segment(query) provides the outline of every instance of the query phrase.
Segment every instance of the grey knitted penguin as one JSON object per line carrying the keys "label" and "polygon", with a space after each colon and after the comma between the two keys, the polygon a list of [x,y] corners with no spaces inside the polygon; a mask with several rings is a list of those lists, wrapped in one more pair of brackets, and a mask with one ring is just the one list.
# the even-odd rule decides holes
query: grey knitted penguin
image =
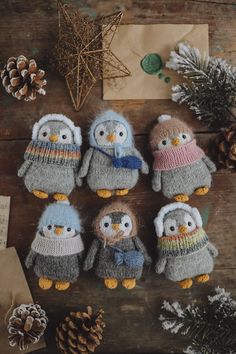
{"label": "grey knitted penguin", "polygon": [[115,194],[118,196],[123,196],[128,194],[129,190],[135,186],[138,180],[140,169],[143,174],[148,174],[149,170],[147,163],[143,159],[139,151],[135,148],[132,129],[127,120],[121,115],[111,110],[109,110],[102,113],[95,119],[90,128],[89,137],[90,148],[86,152],[79,172],[77,181],[80,186],[82,178],[87,176],[87,182],[91,190],[97,193],[98,197],[108,198]]}
{"label": "grey knitted penguin", "polygon": [[108,205],[100,211],[94,222],[94,232],[97,237],[93,242],[87,254],[84,264],[84,270],[89,270],[94,267],[96,275],[104,279],[105,286],[110,289],[114,289],[118,286],[118,281],[121,281],[123,286],[127,289],[133,289],[136,284],[136,280],[141,277],[144,263],[149,264],[151,263],[151,259],[148,254],[145,247],[140,239],[137,235],[137,221],[133,213],[125,203],[115,202]]}
{"label": "grey knitted penguin", "polygon": [[69,288],[70,284],[76,281],[79,275],[79,271],[82,254],[84,247],[80,234],[81,226],[80,218],[78,212],[66,201],[62,202],[57,202],[47,206],[40,219],[37,232],[34,241],[32,242],[31,249],[26,259],[25,263],[27,268],[34,267],[34,272],[39,278],[39,287],[45,290],[51,288],[54,281],[56,290],[65,290]]}
{"label": "grey knitted penguin", "polygon": [[48,198],[49,194],[53,195],[54,199],[59,200],[67,200],[68,196],[76,185],[76,177],[81,156],[80,151],[80,147],[82,143],[81,132],[79,127],[75,127],[73,122],[68,118],[61,114],[48,114],[41,118],[38,122],[34,124],[32,135],[32,139],[27,148],[24,157],[25,161],[22,165],[18,172],[18,177],[23,177],[26,188],[36,196],[40,198]]}
{"label": "grey knitted penguin", "polygon": [[157,237],[158,235],[158,252],[159,256],[155,271],[159,274],[164,273],[169,280],[179,283],[180,287],[185,289],[191,287],[193,282],[192,279],[195,278],[197,282],[203,283],[209,281],[209,274],[213,271],[214,263],[214,258],[218,255],[218,251],[213,244],[209,242],[208,236],[202,227],[202,219],[198,210],[180,202],[176,202],[167,205],[162,208],[154,221]]}
{"label": "grey knitted penguin", "polygon": [[154,157],[152,186],[154,191],[162,191],[167,198],[173,198],[177,201],[181,202],[185,202],[189,200],[189,196],[194,193],[199,196],[204,195],[208,192],[212,181],[211,173],[216,170],[214,163],[207,157],[202,149],[197,146],[192,130],[182,121],[167,115],[163,115],[158,118],[158,124],[155,125],[150,134],[150,144]]}

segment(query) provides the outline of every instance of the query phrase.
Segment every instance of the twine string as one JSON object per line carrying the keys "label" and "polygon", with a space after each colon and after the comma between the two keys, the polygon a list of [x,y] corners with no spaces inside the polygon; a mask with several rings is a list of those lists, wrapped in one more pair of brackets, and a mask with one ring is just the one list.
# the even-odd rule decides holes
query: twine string
{"label": "twine string", "polygon": [[4,317],[4,323],[7,325],[9,318],[9,314],[10,314],[12,310],[15,305],[15,303],[16,295],[11,292],[11,302],[10,306],[7,310]]}

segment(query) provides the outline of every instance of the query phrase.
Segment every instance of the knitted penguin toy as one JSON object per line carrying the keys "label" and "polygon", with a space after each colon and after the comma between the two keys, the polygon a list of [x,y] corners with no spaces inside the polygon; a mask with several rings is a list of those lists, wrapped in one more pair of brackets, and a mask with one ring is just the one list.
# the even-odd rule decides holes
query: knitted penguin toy
{"label": "knitted penguin toy", "polygon": [[202,221],[199,210],[183,203],[177,202],[165,206],[160,210],[154,222],[158,239],[158,250],[159,256],[155,271],[159,274],[164,273],[168,279],[179,283],[181,288],[190,288],[192,285],[192,278],[196,278],[197,282],[203,283],[209,281],[209,273],[213,272],[214,263],[213,258],[218,255],[217,249],[209,242],[208,237],[202,227]]}
{"label": "knitted penguin toy", "polygon": [[42,215],[38,225],[38,229],[25,263],[27,268],[34,266],[34,272],[39,278],[39,287],[46,290],[52,287],[54,281],[56,290],[65,290],[71,285],[69,284],[76,281],[79,275],[80,261],[84,247],[83,242],[80,235],[81,227],[80,219],[77,211],[66,201],[51,204],[48,206]]}
{"label": "knitted penguin toy", "polygon": [[93,225],[94,227],[94,232],[97,237],[92,243],[84,263],[84,270],[90,270],[94,265],[96,275],[104,279],[105,286],[110,289],[116,289],[119,280],[126,289],[130,289],[134,288],[136,284],[136,280],[140,278],[142,274],[144,261],[147,264],[151,263],[151,259],[148,254],[145,247],[137,235],[137,221],[133,213],[127,205],[119,202],[114,202],[101,210],[95,220]]}
{"label": "knitted penguin toy", "polygon": [[205,195],[209,190],[212,180],[211,173],[216,170],[214,163],[207,157],[202,149],[198,147],[194,138],[192,130],[183,122],[175,118],[172,118],[168,115],[163,115],[158,118],[158,124],[155,125],[150,134],[150,145],[153,153],[154,159],[153,169],[154,171],[152,183],[153,190],[157,192],[162,191],[164,195],[169,198],[173,198],[177,201],[184,202],[189,200],[189,196],[193,193],[197,195]]}
{"label": "knitted penguin toy", "polygon": [[131,126],[123,116],[111,110],[104,112],[95,119],[90,128],[89,137],[90,148],[84,156],[82,165],[79,172],[78,179],[87,176],[87,182],[91,190],[95,192],[102,198],[108,198],[115,194],[118,196],[123,196],[128,194],[129,190],[135,186],[138,180],[140,169],[143,174],[148,174],[149,170],[148,166],[142,157],[139,151],[135,148],[132,130]]}
{"label": "knitted penguin toy", "polygon": [[47,198],[49,194],[53,194],[54,199],[59,200],[67,200],[67,196],[71,193],[76,184],[76,177],[81,156],[80,151],[80,147],[82,143],[81,132],[79,127],[75,127],[73,122],[68,118],[61,114],[48,114],[41,118],[38,122],[34,124],[32,135],[32,139],[27,148],[24,157],[25,161],[22,165],[18,172],[18,177],[23,177],[26,188],[36,196],[40,198]]}

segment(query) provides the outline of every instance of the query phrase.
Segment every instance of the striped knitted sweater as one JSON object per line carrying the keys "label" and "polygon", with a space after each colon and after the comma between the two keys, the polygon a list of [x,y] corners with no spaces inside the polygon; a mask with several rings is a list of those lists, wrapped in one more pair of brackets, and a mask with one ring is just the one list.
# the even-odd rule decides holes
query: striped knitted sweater
{"label": "striped knitted sweater", "polygon": [[177,235],[178,236],[164,236],[159,239],[158,246],[160,256],[169,257],[178,257],[188,255],[197,252],[208,245],[209,241],[208,237],[203,228],[196,228],[195,230],[189,233]]}

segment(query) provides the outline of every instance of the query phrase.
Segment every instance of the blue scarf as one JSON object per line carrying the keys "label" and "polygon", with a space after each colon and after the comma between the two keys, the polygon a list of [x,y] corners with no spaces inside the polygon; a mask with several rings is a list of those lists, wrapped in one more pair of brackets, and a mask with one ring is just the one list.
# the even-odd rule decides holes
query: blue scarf
{"label": "blue scarf", "polygon": [[115,156],[113,156],[109,154],[103,150],[97,147],[92,147],[96,150],[100,152],[111,159],[111,160],[113,167],[117,168],[136,169],[141,169],[142,165],[142,163],[141,159],[133,155],[124,156],[120,156],[122,155],[122,151],[120,145],[117,145],[114,150],[115,150]]}
{"label": "blue scarf", "polygon": [[114,258],[116,266],[125,265],[132,269],[138,268],[143,266],[144,262],[144,258],[143,254],[139,251],[136,250],[124,251],[119,248],[112,246],[108,246],[111,247],[113,250],[114,248]]}

